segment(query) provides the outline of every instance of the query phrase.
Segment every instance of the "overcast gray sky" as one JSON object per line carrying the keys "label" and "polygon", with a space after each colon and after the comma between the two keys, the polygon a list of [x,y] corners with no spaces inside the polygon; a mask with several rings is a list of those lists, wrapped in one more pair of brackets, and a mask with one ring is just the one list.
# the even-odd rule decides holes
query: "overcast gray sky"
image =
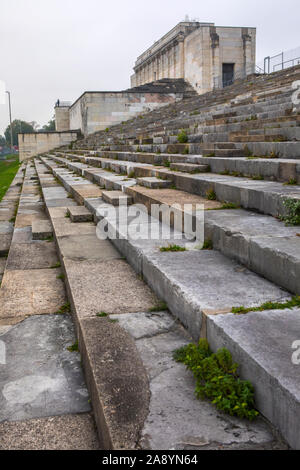
{"label": "overcast gray sky", "polygon": [[[129,80],[136,57],[184,18],[186,14],[203,22],[214,22],[219,26],[248,26],[257,27],[257,61],[268,55],[300,46],[300,4],[299,0],[156,0],[49,0],[0,0],[0,80],[5,80],[7,89],[12,93],[13,118],[35,121],[42,125],[52,118],[54,104],[57,99],[75,101],[85,90],[116,90],[125,89],[130,86]],[[8,125],[8,114],[7,105],[0,105],[0,135]]]}

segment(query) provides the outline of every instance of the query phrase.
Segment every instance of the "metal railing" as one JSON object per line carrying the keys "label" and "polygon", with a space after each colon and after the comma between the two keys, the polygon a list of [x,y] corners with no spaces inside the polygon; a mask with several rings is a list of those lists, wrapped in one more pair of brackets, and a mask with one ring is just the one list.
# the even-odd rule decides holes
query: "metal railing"
{"label": "metal railing", "polygon": [[268,56],[264,58],[265,59],[256,66],[263,71],[263,73],[268,74],[298,65],[300,64],[300,47],[282,52],[273,56]]}

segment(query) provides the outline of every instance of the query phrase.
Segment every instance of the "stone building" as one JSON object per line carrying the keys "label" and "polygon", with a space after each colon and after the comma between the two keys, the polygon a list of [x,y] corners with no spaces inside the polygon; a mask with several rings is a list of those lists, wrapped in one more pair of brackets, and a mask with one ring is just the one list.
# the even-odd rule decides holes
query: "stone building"
{"label": "stone building", "polygon": [[200,94],[204,93],[231,83],[236,78],[240,78],[255,72],[256,48],[256,28],[234,27],[222,27],[216,26],[212,23],[203,23],[195,21],[185,21],[180,23],[137,58],[134,69],[135,73],[131,78],[131,86],[133,87],[165,78],[181,78],[189,82],[196,90]]}
{"label": "stone building", "polygon": [[185,21],[180,23],[158,41],[137,59],[134,69],[135,73],[131,78],[131,88],[123,91],[86,91],[72,104],[59,101],[55,105],[56,131],[61,132],[80,130],[84,136],[130,119],[137,115],[174,102],[196,92],[201,94],[232,83],[235,78],[241,78],[255,71],[256,39],[256,28],[228,27],[218,27],[211,23],[202,23],[195,21]]}

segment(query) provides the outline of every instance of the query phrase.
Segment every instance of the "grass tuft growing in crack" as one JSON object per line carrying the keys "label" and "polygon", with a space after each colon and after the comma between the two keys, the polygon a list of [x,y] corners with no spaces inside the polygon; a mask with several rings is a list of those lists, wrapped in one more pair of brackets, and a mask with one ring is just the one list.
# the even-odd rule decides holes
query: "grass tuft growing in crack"
{"label": "grass tuft growing in crack", "polygon": [[260,306],[258,307],[252,307],[246,308],[243,306],[237,307],[233,307],[232,309],[232,313],[237,314],[245,314],[249,312],[254,312],[270,310],[278,310],[291,309],[296,307],[300,307],[300,296],[296,296],[291,299],[291,300],[284,302],[266,302]]}
{"label": "grass tuft growing in crack", "polygon": [[79,352],[79,345],[77,340],[74,344],[67,348],[68,351],[71,352]]}
{"label": "grass tuft growing in crack", "polygon": [[168,310],[168,307],[166,303],[164,302],[159,302],[157,305],[150,309],[149,310],[150,313],[152,313],[164,311]]}
{"label": "grass tuft growing in crack", "polygon": [[251,383],[240,379],[237,374],[238,364],[234,363],[230,352],[226,349],[220,349],[214,354],[210,349],[208,342],[202,338],[198,344],[190,344],[174,352],[173,356],[176,362],[183,363],[193,373],[196,380],[195,394],[198,399],[208,399],[220,410],[232,416],[237,416],[241,418],[245,418],[251,421],[257,417],[259,413],[255,410],[254,395],[254,389]]}
{"label": "grass tuft growing in crack", "polygon": [[169,245],[166,247],[161,247],[160,250],[162,252],[182,252],[187,251],[185,247],[182,247],[178,245],[173,244],[175,245]]}
{"label": "grass tuft growing in crack", "polygon": [[58,314],[66,314],[70,312],[71,308],[70,303],[68,302],[66,303],[60,307],[60,309],[55,313]]}

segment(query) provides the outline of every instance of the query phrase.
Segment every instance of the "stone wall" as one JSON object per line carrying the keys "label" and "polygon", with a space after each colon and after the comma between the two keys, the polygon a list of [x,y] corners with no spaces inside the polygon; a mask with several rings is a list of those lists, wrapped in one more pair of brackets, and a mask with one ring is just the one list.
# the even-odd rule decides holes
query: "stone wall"
{"label": "stone wall", "polygon": [[34,133],[28,134],[23,133],[18,135],[19,147],[19,158],[20,162],[53,149],[57,148],[61,146],[70,144],[73,141],[77,140],[78,136],[77,132],[42,132],[38,133]]}
{"label": "stone wall", "polygon": [[183,93],[152,93],[124,91],[122,92],[85,92],[70,108],[70,129],[73,130],[81,129],[82,134],[87,135],[130,119],[141,113],[146,112],[169,104],[183,98]]}

